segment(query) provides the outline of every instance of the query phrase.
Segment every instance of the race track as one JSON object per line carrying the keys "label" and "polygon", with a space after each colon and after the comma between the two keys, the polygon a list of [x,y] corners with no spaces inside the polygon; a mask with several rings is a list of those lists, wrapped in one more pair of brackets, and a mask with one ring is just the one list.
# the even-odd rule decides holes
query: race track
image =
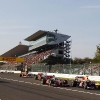
{"label": "race track", "polygon": [[79,88],[68,87],[58,88],[51,87],[44,85],[46,86],[41,85],[39,80],[34,80],[34,78],[22,78],[18,76],[20,75],[16,74],[8,74],[0,73],[0,99],[3,100],[100,100],[100,90],[86,90]]}

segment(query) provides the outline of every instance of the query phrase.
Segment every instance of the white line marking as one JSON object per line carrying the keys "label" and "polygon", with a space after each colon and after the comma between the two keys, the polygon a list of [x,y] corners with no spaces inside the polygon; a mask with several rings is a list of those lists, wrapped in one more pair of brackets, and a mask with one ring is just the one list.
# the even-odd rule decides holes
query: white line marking
{"label": "white line marking", "polygon": [[56,88],[58,87],[54,87],[52,88]]}
{"label": "white line marking", "polygon": [[37,84],[35,85],[39,85],[41,84]]}
{"label": "white line marking", "polygon": [[37,83],[32,83],[35,84]]}
{"label": "white line marking", "polygon": [[25,82],[23,81],[18,81],[21,82]]}
{"label": "white line marking", "polygon": [[84,91],[77,91],[79,92],[83,92],[84,94]]}
{"label": "white line marking", "polygon": [[3,78],[6,79],[8,78]]}
{"label": "white line marking", "polygon": [[71,89],[65,89],[68,90],[73,90]]}
{"label": "white line marking", "polygon": [[17,80],[12,80],[15,81],[19,81]]}
{"label": "white line marking", "polygon": [[30,82],[24,82],[27,83],[32,83]]}
{"label": "white line marking", "polygon": [[60,89],[60,87],[55,87],[58,88]]}
{"label": "white line marking", "polygon": [[74,91],[79,91],[77,90],[71,90]]}
{"label": "white line marking", "polygon": [[49,86],[47,85],[41,85],[44,86]]}
{"label": "white line marking", "polygon": [[3,79],[2,77],[1,79]]}
{"label": "white line marking", "polygon": [[89,93],[91,92],[87,92],[85,93]]}
{"label": "white line marking", "polygon": [[96,95],[100,95],[100,94],[94,94]]}
{"label": "white line marking", "polygon": [[59,88],[62,89],[66,89],[64,88]]}
{"label": "white line marking", "polygon": [[95,94],[93,93],[88,93],[91,94]]}

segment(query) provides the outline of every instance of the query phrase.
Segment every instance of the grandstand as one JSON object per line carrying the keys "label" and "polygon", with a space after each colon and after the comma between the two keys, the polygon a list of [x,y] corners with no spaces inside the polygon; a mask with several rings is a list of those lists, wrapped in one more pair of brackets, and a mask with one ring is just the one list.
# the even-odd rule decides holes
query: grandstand
{"label": "grandstand", "polygon": [[[0,56],[9,57],[20,57],[24,58],[24,61],[23,66],[30,66],[37,63],[42,61],[46,59],[50,56],[59,57],[59,59],[64,60],[69,58],[70,57],[69,52],[70,54],[70,47],[69,49],[70,45],[70,41],[67,40],[72,36],[70,36],[63,34],[60,33],[47,31],[40,30],[30,36],[24,39],[24,40],[29,42],[29,45],[24,45],[21,43],[17,46],[3,54]],[[13,62],[9,62],[3,65],[4,66],[14,66],[12,67],[21,65],[21,63],[14,62],[12,63]]]}

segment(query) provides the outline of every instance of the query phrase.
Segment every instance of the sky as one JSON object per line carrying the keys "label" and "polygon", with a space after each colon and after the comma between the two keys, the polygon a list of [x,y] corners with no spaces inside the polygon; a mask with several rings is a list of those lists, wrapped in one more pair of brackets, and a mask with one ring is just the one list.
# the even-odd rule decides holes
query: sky
{"label": "sky", "polygon": [[22,43],[23,44],[27,45],[30,44],[26,41],[24,39],[34,33],[39,30],[54,31],[52,30],[58,29],[58,32],[64,34],[71,36],[70,40],[72,40],[71,51],[71,57],[74,58],[76,57],[81,58],[90,57],[88,58],[93,58],[96,51],[96,45],[100,44],[100,0],[0,0],[0,55],[11,49],[19,44],[20,40]]}

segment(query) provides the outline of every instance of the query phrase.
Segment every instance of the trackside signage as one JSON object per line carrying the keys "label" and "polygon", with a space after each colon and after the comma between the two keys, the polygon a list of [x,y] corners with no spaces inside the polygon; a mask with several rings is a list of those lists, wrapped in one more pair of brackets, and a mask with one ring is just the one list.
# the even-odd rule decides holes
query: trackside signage
{"label": "trackside signage", "polygon": [[25,60],[22,58],[10,57],[0,57],[0,61],[4,61],[15,62],[13,61],[18,62],[23,62]]}

